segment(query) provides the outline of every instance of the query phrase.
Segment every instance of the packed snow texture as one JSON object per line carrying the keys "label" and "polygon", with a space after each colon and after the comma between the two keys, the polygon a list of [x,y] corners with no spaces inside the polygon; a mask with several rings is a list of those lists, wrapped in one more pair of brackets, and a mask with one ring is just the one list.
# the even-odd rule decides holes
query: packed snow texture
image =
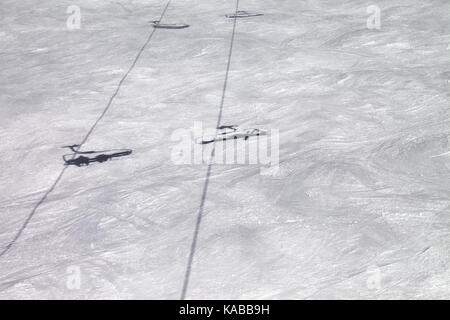
{"label": "packed snow texture", "polygon": [[[262,175],[256,165],[213,165],[187,296],[191,299],[339,299],[450,298],[450,107],[450,2],[446,0],[322,0],[240,0],[240,9],[265,15],[238,20],[222,122],[249,128],[278,129],[280,133],[280,170],[274,175]],[[0,299],[118,299],[180,299],[208,165],[175,165],[171,159],[172,133],[202,120],[204,127],[216,127],[234,21],[224,16],[235,11],[235,0],[173,0],[163,19],[167,23],[187,23],[191,27],[180,30],[157,29],[108,111],[85,145],[84,150],[123,148],[134,149],[131,156],[82,168],[68,167],[59,183],[39,207],[15,243],[0,259]],[[3,0],[0,9],[0,167],[0,250],[9,245],[63,168],[61,146],[80,142],[103,110],[153,28],[149,21],[158,20],[167,2],[162,0],[76,0]],[[70,4],[81,8],[81,30],[69,30],[66,25]],[[381,8],[381,29],[366,28],[370,4]]]}

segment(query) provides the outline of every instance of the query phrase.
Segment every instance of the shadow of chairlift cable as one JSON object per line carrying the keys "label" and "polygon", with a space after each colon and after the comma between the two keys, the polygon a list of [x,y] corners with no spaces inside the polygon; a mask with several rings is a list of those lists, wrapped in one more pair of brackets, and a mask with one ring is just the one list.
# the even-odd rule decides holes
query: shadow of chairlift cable
{"label": "shadow of chairlift cable", "polygon": [[64,148],[69,148],[74,153],[64,155],[63,158],[65,165],[74,165],[78,167],[87,166],[91,163],[96,162],[102,163],[112,159],[127,156],[132,153],[132,149],[118,149],[98,151],[78,151],[79,145],[72,145],[68,146],[64,146]]}
{"label": "shadow of chairlift cable", "polygon": [[235,13],[226,15],[227,18],[235,19],[236,18],[245,18],[252,17],[263,16],[263,14],[259,13],[250,13],[246,11],[238,11]]}
{"label": "shadow of chairlift cable", "polygon": [[181,23],[169,24],[164,23],[160,23],[160,21],[156,20],[152,21],[150,21],[154,28],[165,29],[182,29],[187,28],[191,25]]}

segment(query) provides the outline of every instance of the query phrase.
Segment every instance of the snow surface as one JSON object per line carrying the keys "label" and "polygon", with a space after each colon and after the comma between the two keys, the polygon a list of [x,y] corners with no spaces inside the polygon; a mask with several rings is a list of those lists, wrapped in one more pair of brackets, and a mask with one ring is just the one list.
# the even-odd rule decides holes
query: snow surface
{"label": "snow surface", "polygon": [[[450,298],[450,145],[449,141],[450,53],[450,2],[446,0],[340,0],[240,0],[240,10],[263,12],[265,16],[238,20],[222,122],[247,127],[277,128],[280,132],[280,171],[274,176],[260,176],[258,167],[242,165],[213,165],[187,296],[192,299],[311,299]],[[235,11],[235,0],[173,0],[163,20],[168,23],[188,23],[191,27],[183,30],[158,30],[83,149],[133,148],[133,156],[84,168],[68,167],[56,188],[40,206],[16,242],[0,259],[0,299],[96,299],[101,298],[176,299],[180,296],[208,165],[175,165],[171,159],[171,134],[177,129],[191,127],[196,120],[214,128],[217,118],[228,56],[233,20],[223,17]],[[149,21],[158,19],[167,2],[160,0],[60,0],[2,0],[0,11],[0,154],[0,249],[10,243],[63,168],[61,146],[80,142],[98,117],[152,30]],[[81,30],[66,29],[67,7],[76,4],[82,9]],[[367,30],[367,6],[375,4],[381,8],[381,30]],[[67,285],[74,267],[80,269],[81,285],[78,290]]]}

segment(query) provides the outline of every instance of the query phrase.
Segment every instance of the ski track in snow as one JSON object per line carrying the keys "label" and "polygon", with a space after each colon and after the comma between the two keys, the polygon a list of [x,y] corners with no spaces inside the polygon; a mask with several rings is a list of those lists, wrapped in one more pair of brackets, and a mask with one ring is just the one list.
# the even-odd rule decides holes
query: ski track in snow
{"label": "ski track in snow", "polygon": [[[450,298],[449,210],[450,202],[449,105],[450,63],[450,3],[443,0],[416,0],[376,1],[381,8],[381,30],[366,29],[367,3],[356,1],[240,0],[240,9],[265,15],[238,21],[221,123],[280,130],[280,170],[276,176],[260,176],[256,166],[213,165],[186,297],[210,299],[425,298]],[[214,128],[223,87],[233,21],[224,17],[235,11],[235,1],[172,0],[164,19],[168,23],[189,23],[190,28],[179,30],[157,30],[86,145],[85,149],[133,148],[133,156],[83,168],[68,168],[58,185],[38,209],[24,231],[0,261],[0,299],[33,298],[125,298],[179,299],[182,288],[208,165],[174,165],[170,158],[173,132],[202,120],[204,126]],[[152,30],[149,21],[157,19],[168,1],[77,1],[83,13],[81,30],[66,30],[68,1],[4,0],[0,25],[0,139],[1,143],[0,250],[8,245],[62,170],[63,145],[79,143],[98,118]],[[69,266],[80,268],[81,286],[77,291],[67,288]],[[379,287],[367,286],[374,268],[380,272]]]}

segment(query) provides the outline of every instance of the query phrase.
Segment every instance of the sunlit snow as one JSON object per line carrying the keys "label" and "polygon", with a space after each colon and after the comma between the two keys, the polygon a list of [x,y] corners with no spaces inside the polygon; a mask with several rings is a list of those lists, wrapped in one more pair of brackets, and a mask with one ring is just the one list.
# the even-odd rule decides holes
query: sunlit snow
{"label": "sunlit snow", "polygon": [[[222,124],[279,131],[279,169],[265,175],[255,164],[212,164],[186,299],[341,299],[450,298],[450,49],[450,2],[446,0],[240,0],[239,9],[264,15],[238,19],[223,109]],[[201,122],[204,127],[215,128],[222,96],[234,19],[225,17],[236,12],[235,0],[172,0],[161,22],[190,25],[181,29],[154,29],[151,22],[159,19],[167,0],[60,0],[3,0],[0,6],[0,252],[0,299],[180,299],[207,172],[208,164],[178,164],[173,161],[173,133]],[[68,166],[57,185],[43,200],[64,167],[62,146],[80,143],[101,114],[152,31],[153,36],[83,148],[87,150],[133,149],[132,155],[83,167]],[[69,6],[80,7],[81,29],[68,29]],[[368,28],[369,6],[380,7],[380,28]]]}

